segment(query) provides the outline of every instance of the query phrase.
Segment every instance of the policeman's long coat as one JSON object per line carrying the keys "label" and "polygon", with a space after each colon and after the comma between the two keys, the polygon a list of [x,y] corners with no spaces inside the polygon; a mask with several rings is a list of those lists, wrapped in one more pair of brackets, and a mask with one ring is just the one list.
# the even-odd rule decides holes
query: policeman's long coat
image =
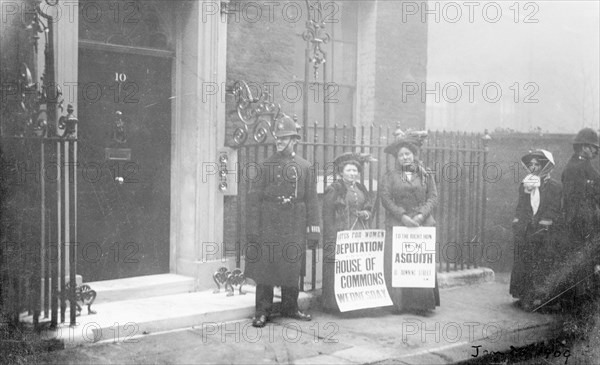
{"label": "policeman's long coat", "polygon": [[571,157],[562,173],[563,195],[563,204],[565,215],[565,220],[568,228],[572,235],[582,241],[589,235],[600,232],[600,217],[596,209],[600,206],[600,175],[593,167],[591,161],[575,154]]}
{"label": "policeman's long coat", "polygon": [[[306,238],[307,226],[319,226],[320,220],[319,216],[315,174],[309,162],[296,155],[292,156],[276,153],[262,163],[258,164],[257,177],[253,179],[248,193],[246,235],[258,237],[258,242],[248,242],[245,252],[246,260],[245,275],[259,284],[294,287],[298,286],[301,269],[301,255],[306,251]],[[292,197],[292,203],[281,204],[280,197]]]}
{"label": "policeman's long coat", "polygon": [[[566,165],[561,178],[563,186],[563,207],[565,218],[566,229],[569,235],[568,243],[563,251],[573,253],[574,262],[569,262],[567,257],[564,262],[571,272],[568,282],[575,283],[588,276],[593,271],[594,267],[600,260],[600,246],[596,244],[594,237],[600,233],[600,174],[593,166],[591,161],[578,155],[574,154]],[[590,292],[595,285],[592,277],[577,286],[571,294],[580,295]]]}

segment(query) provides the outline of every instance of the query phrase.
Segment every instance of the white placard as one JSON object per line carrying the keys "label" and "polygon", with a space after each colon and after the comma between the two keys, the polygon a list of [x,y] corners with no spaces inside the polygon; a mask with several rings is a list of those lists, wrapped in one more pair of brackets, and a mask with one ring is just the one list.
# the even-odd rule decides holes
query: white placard
{"label": "white placard", "polygon": [[436,244],[436,227],[411,227],[395,226],[393,229],[393,235],[392,240],[393,244],[392,271],[392,287],[419,288],[434,288],[435,284]]}
{"label": "white placard", "polygon": [[384,274],[384,260],[385,230],[356,230],[354,231],[339,231],[337,237],[335,259],[335,295],[338,306],[341,312],[354,310],[392,305],[386,286]]}

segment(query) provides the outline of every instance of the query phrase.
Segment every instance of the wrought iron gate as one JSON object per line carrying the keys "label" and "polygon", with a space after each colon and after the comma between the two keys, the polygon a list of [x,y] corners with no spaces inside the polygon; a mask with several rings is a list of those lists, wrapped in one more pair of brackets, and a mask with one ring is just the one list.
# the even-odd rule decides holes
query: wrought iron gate
{"label": "wrought iron gate", "polygon": [[[54,48],[54,20],[42,11],[39,0],[21,0],[21,16],[14,17],[11,24],[2,24],[8,42],[19,51],[2,58],[2,102],[0,106],[1,124],[2,180],[2,240],[0,250],[1,267],[0,280],[0,314],[7,316],[10,324],[17,325],[23,312],[33,315],[33,322],[37,327],[43,310],[44,318],[51,317],[51,327],[57,326],[59,312],[61,322],[65,321],[67,298],[75,298],[76,283],[77,181],[77,119],[70,104],[67,108],[67,115],[59,116],[63,111],[61,91],[55,81]],[[41,37],[44,47],[43,75],[38,72],[38,41]],[[70,324],[76,323],[76,300],[70,300]],[[56,1],[46,5],[57,6]]]}

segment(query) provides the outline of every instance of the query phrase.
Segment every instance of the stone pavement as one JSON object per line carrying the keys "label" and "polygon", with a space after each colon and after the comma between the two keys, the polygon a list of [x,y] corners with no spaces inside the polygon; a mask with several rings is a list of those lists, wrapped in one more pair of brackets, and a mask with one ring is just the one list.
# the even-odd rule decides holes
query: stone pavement
{"label": "stone pavement", "polygon": [[116,336],[93,343],[82,343],[64,350],[46,354],[37,360],[44,363],[63,364],[151,363],[156,364],[240,363],[257,364],[283,363],[306,364],[351,364],[374,363],[420,364],[444,364],[473,359],[477,351],[504,351],[513,346],[522,346],[552,337],[559,325],[560,318],[549,314],[528,313],[515,308],[508,292],[508,276],[499,275],[494,282],[441,289],[441,307],[427,317],[409,314],[395,315],[386,308],[371,309],[338,314],[326,313],[312,307],[313,322],[302,322],[276,317],[263,329],[252,328],[250,319],[223,321],[214,318],[198,319],[192,327],[165,331]]}

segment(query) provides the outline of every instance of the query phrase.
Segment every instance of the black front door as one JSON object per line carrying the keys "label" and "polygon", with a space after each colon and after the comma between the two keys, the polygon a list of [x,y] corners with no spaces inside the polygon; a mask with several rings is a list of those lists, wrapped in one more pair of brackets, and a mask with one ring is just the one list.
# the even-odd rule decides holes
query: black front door
{"label": "black front door", "polygon": [[103,280],[169,272],[170,169],[171,113],[171,60],[167,58],[85,49],[79,50],[78,111],[79,126],[78,255],[78,274],[82,274],[85,281]]}

